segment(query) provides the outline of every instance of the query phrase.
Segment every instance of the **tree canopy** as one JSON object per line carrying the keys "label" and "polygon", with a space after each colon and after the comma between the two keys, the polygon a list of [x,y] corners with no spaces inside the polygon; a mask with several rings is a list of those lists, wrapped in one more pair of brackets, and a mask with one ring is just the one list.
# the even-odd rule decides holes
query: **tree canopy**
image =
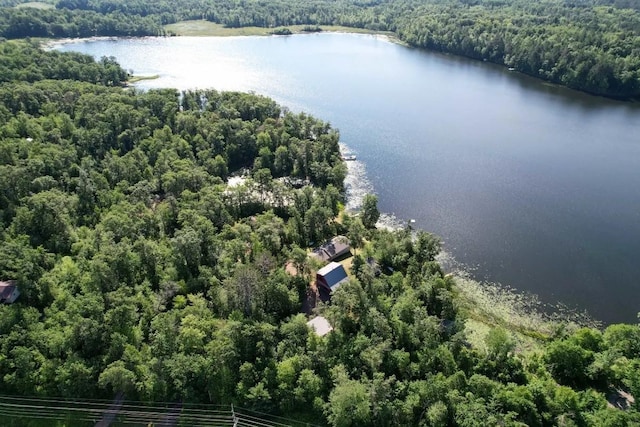
{"label": "tree canopy", "polygon": [[636,2],[625,0],[553,0],[542,2],[523,0],[382,0],[369,1],[351,0],[251,0],[240,2],[232,0],[178,0],[174,1],[118,0],[57,0],[55,8],[43,9],[11,7],[21,2],[17,0],[4,0],[0,5],[0,37],[10,38],[35,37],[72,37],[165,35],[164,25],[184,20],[206,20],[232,28],[252,26],[275,28],[299,24],[313,30],[322,25],[339,25],[376,31],[388,31],[409,45],[496,63],[530,75],[586,92],[618,98],[637,98],[640,94],[640,8]]}
{"label": "tree canopy", "polygon": [[[22,294],[15,304],[0,304],[0,395],[108,399],[123,391],[129,399],[149,402],[232,403],[256,410],[331,425],[638,425],[638,401],[625,411],[607,407],[606,395],[617,389],[640,395],[640,334],[638,325],[612,325],[604,330],[567,328],[541,338],[538,351],[518,350],[515,331],[505,328],[488,332],[483,345],[471,345],[464,321],[474,314],[461,310],[455,278],[445,274],[435,259],[441,242],[425,231],[366,229],[361,218],[342,212],[346,168],[339,153],[339,133],[328,124],[303,113],[294,113],[259,95],[208,90],[179,92],[169,89],[142,92],[119,86],[126,73],[111,59],[94,62],[82,55],[39,52],[30,42],[0,42],[4,80],[0,87],[0,280],[15,279]],[[311,274],[318,266],[306,255],[311,241],[320,242],[338,234],[350,236],[358,250],[350,263],[349,279],[318,309],[335,329],[321,338],[308,327],[302,307],[308,296]],[[300,274],[291,274],[285,266],[291,261]]]}

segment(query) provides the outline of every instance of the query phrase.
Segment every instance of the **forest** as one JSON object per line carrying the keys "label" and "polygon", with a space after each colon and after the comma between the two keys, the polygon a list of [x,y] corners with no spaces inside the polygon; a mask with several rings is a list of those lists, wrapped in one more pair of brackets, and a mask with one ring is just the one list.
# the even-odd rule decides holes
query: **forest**
{"label": "forest", "polygon": [[[615,408],[610,395],[640,396],[640,325],[619,324],[597,329],[563,322],[550,334],[533,333],[539,346],[529,350],[519,347],[517,333],[506,325],[492,325],[480,343],[471,343],[465,324],[474,313],[464,308],[456,278],[444,273],[435,258],[441,247],[438,238],[424,231],[376,229],[376,197],[368,195],[360,215],[344,212],[344,180],[347,170],[339,151],[339,132],[326,123],[302,113],[293,113],[261,95],[204,90],[180,92],[170,89],[142,92],[126,86],[127,73],[111,58],[94,59],[83,55],[41,50],[36,41],[0,41],[0,223],[0,280],[15,280],[22,294],[14,304],[0,304],[0,396],[70,399],[90,398],[111,399],[121,391],[129,401],[231,404],[316,425],[343,426],[419,425],[424,426],[639,426],[640,399],[627,398]],[[323,338],[310,329],[302,309],[315,271],[323,265],[307,255],[310,248],[339,233],[349,238],[353,253],[347,282],[315,309],[334,326]],[[12,425],[41,425],[19,417]]]}
{"label": "forest", "polygon": [[551,0],[543,2],[524,0],[273,0],[178,0],[174,1],[116,0],[59,0],[46,9],[18,8],[19,0],[0,0],[0,37],[11,38],[36,37],[68,37],[165,35],[164,25],[184,20],[206,20],[230,27],[252,26],[278,28],[299,24],[310,25],[339,25],[376,31],[389,31],[408,45],[492,62],[529,75],[590,93],[623,99],[638,98],[640,94],[640,8],[637,2],[629,0]]}

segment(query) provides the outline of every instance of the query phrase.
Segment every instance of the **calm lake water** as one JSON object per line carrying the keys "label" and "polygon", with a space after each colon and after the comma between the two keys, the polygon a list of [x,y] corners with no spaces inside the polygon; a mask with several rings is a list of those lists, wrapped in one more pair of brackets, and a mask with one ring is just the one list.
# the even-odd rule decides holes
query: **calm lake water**
{"label": "calm lake water", "polygon": [[249,91],[267,95],[295,111],[305,111],[330,122],[366,168],[366,179],[378,195],[380,209],[402,220],[415,219],[417,226],[442,236],[446,249],[478,279],[498,282],[537,295],[546,303],[561,303],[584,310],[604,322],[635,321],[640,308],[640,105],[608,100],[555,87],[493,65],[411,49],[374,36],[342,34],[316,34],[281,37],[195,38],[153,38],[85,41],[61,45],[55,49],[88,53],[96,57],[115,56],[123,67],[139,74],[158,74],[160,78],[139,83],[140,87],[210,88]]}

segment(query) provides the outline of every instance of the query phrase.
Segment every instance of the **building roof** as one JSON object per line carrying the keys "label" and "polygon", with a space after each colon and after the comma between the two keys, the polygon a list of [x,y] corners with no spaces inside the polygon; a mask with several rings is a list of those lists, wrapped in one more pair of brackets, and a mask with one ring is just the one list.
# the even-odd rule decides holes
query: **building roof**
{"label": "building roof", "polygon": [[0,301],[4,301],[9,299],[12,295],[14,291],[17,287],[17,283],[12,280],[8,280],[10,281],[0,281]]}
{"label": "building roof", "polygon": [[307,322],[307,325],[312,328],[313,328],[316,334],[321,337],[329,333],[333,328],[325,317],[319,316]]}
{"label": "building roof", "polygon": [[346,272],[341,264],[334,262],[332,262],[317,271],[317,276],[321,276],[332,291],[336,290],[344,281],[349,280]]}
{"label": "building roof", "polygon": [[337,258],[348,253],[350,251],[350,247],[348,239],[344,236],[335,236],[334,238],[317,248],[313,251],[313,255],[320,259],[324,261],[332,261]]}

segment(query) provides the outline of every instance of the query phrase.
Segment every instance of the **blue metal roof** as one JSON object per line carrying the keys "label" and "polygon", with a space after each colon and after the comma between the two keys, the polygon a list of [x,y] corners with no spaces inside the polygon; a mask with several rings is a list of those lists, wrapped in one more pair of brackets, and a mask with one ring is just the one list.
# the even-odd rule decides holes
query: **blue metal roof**
{"label": "blue metal roof", "polygon": [[347,273],[346,272],[341,264],[334,262],[332,262],[318,271],[318,275],[323,277],[329,287],[333,290],[337,289],[342,282],[348,279]]}

